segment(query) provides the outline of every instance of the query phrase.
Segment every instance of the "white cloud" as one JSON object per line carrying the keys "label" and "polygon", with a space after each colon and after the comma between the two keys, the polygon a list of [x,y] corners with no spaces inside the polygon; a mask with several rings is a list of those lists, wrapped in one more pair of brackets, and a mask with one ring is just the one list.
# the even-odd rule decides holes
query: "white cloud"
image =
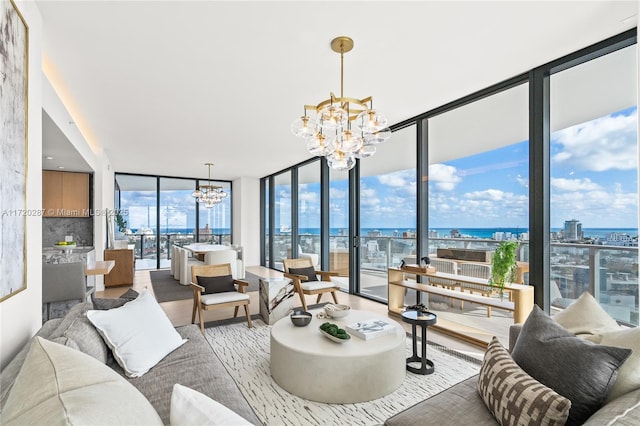
{"label": "white cloud", "polygon": [[[488,190],[470,192],[463,195],[468,199],[474,200],[478,200],[499,201],[505,199],[505,192],[500,190],[494,189],[486,189]],[[509,193],[512,197],[514,195]]]}
{"label": "white cloud", "polygon": [[584,227],[605,227],[618,226],[636,226],[637,222],[637,193],[623,193],[615,191],[595,190],[593,191],[569,192],[559,192],[551,195],[551,207],[552,223],[561,224],[566,220],[574,217],[582,222]]}
{"label": "white cloud", "polygon": [[399,173],[391,173],[387,174],[378,176],[378,181],[382,184],[387,186],[396,187],[403,187],[409,184],[403,175]]}
{"label": "white cloud", "polygon": [[528,196],[516,194],[495,189],[486,189],[488,190],[468,192],[458,197],[449,192],[431,193],[429,201],[430,213],[430,226],[435,227],[445,227],[450,226],[463,227],[510,226],[526,226],[528,222],[528,213],[529,201]]}
{"label": "white cloud", "polygon": [[330,198],[331,200],[344,199],[347,197],[347,192],[348,191],[335,188],[330,188]]}
{"label": "white cloud", "polygon": [[461,177],[456,173],[458,172],[456,168],[452,166],[443,164],[433,164],[429,166],[429,178],[430,182],[434,183],[436,188],[443,191],[452,191],[458,183],[462,181]]}
{"label": "white cloud", "polygon": [[313,204],[319,203],[319,193],[315,192],[300,192],[298,197],[300,201],[304,201]]}
{"label": "white cloud", "polygon": [[614,169],[623,170],[631,170],[638,167],[637,136],[637,111],[627,115],[609,116],[594,120],[559,131],[554,133],[554,141],[561,145],[561,150],[552,157],[552,161],[559,164],[584,170],[603,171]]}
{"label": "white cloud", "polygon": [[602,188],[600,185],[592,181],[589,178],[581,179],[551,178],[550,184],[553,189],[560,191],[586,191],[601,190]]}
{"label": "white cloud", "polygon": [[375,190],[371,188],[362,188],[361,193],[360,202],[362,206],[375,206],[379,205],[381,200],[379,199]]}
{"label": "white cloud", "polygon": [[522,187],[528,188],[529,186],[529,181],[528,177],[522,177],[521,175],[517,175],[516,180]]}

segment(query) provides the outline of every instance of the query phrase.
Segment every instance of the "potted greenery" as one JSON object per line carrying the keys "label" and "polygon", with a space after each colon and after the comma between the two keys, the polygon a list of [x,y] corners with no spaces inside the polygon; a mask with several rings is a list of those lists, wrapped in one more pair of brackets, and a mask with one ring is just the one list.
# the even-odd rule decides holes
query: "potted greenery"
{"label": "potted greenery", "polygon": [[501,298],[503,298],[504,288],[506,283],[512,282],[515,276],[517,266],[516,259],[516,253],[520,243],[513,241],[502,241],[493,254],[492,259],[492,269],[489,283],[492,288],[497,287]]}
{"label": "potted greenery", "polygon": [[121,210],[117,210],[115,216],[116,224],[118,228],[118,231],[123,234],[126,230],[127,223],[124,219],[120,211]]}

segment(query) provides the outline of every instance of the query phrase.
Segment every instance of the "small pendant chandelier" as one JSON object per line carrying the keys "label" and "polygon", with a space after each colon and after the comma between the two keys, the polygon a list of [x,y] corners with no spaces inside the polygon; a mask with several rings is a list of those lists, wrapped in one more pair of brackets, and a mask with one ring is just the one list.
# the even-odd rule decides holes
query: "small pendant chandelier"
{"label": "small pendant chandelier", "polygon": [[208,166],[208,185],[200,185],[191,195],[198,200],[196,201],[201,204],[204,203],[205,207],[211,208],[215,205],[220,203],[222,199],[227,197],[228,195],[221,186],[212,185],[211,183],[210,170],[213,165],[212,163],[205,163],[206,166]]}
{"label": "small pendant chandelier", "polygon": [[[341,86],[340,97],[336,97],[331,91],[329,99],[323,101],[316,105],[304,105],[304,115],[292,123],[291,130],[293,134],[305,140],[308,151],[313,155],[326,157],[330,167],[335,170],[349,170],[354,167],[356,160],[369,157],[376,153],[376,145],[390,138],[391,132],[387,125],[387,119],[373,108],[373,100],[371,96],[361,99],[345,97],[343,90],[343,72],[344,54],[352,50],[354,43],[350,37],[341,36],[332,40],[331,45],[332,50],[340,54],[341,62]],[[316,111],[316,119],[307,116],[307,109]]]}

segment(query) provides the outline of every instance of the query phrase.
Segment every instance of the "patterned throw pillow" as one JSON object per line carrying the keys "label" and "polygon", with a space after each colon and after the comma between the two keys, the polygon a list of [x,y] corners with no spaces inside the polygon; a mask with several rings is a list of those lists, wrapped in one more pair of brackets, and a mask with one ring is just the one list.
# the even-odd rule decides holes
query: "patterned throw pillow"
{"label": "patterned throw pillow", "polygon": [[569,400],[532,378],[515,363],[508,352],[494,336],[485,354],[477,384],[477,391],[492,414],[501,425],[564,425],[568,417],[571,404]]}

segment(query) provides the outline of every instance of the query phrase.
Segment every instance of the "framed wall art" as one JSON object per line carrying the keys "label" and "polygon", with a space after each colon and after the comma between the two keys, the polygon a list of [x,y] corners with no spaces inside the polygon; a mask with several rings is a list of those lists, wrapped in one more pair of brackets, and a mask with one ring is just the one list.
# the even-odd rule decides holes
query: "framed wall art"
{"label": "framed wall art", "polygon": [[12,0],[0,0],[0,76],[0,119],[2,131],[0,137],[0,219],[0,302],[5,300],[26,288],[26,221],[29,211],[26,207],[27,145],[28,55],[28,26]]}

